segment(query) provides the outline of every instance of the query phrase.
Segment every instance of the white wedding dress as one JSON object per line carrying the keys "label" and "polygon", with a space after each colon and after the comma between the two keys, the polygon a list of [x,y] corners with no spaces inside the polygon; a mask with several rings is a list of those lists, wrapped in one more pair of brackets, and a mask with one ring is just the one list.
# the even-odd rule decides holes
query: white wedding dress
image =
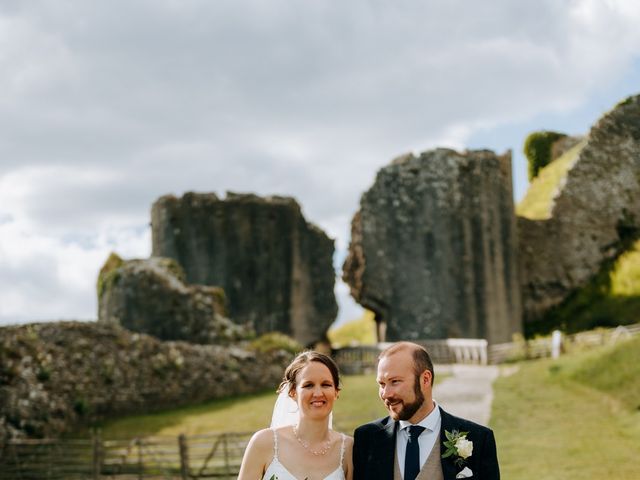
{"label": "white wedding dress", "polygon": [[[276,430],[272,429],[274,436],[274,456],[271,462],[267,468],[263,477],[263,480],[270,480],[273,475],[279,480],[299,480],[289,472],[283,464],[278,460],[278,440]],[[342,434],[342,438],[340,454],[340,463],[337,468],[333,472],[326,476],[323,480],[344,480],[345,476],[343,468],[343,464],[345,447],[345,434]]]}

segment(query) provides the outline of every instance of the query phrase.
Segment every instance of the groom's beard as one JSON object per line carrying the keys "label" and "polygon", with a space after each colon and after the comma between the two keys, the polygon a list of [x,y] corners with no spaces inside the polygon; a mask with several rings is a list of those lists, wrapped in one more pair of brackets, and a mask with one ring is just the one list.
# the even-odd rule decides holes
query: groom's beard
{"label": "groom's beard", "polygon": [[399,412],[395,413],[390,410],[390,416],[395,420],[409,420],[417,412],[424,402],[425,400],[424,396],[420,388],[420,378],[418,375],[414,380],[414,389],[415,401],[408,403],[402,402],[402,408]]}

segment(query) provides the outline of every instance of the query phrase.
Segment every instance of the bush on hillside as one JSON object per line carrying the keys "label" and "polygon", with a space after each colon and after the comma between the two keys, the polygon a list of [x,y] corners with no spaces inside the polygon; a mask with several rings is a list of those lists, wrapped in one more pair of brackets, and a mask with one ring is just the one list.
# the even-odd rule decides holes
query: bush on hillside
{"label": "bush on hillside", "polygon": [[539,131],[529,134],[524,143],[523,151],[528,160],[528,168],[529,180],[535,178],[540,170],[551,162],[552,152],[552,145],[558,140],[567,136],[564,134],[552,131]]}
{"label": "bush on hillside", "polygon": [[292,354],[296,354],[303,350],[302,345],[292,338],[280,332],[270,332],[262,335],[251,342],[248,348],[261,353],[267,353],[282,350]]}
{"label": "bush on hillside", "polygon": [[111,252],[107,260],[106,260],[99,273],[97,281],[97,291],[98,297],[101,297],[104,292],[110,283],[117,281],[117,277],[115,271],[124,264],[124,260],[114,252]]}
{"label": "bush on hillside", "polygon": [[361,318],[349,322],[339,327],[330,329],[328,333],[329,340],[334,348],[355,344],[364,345],[372,345],[377,342],[376,335],[376,325],[373,312],[366,310]]}

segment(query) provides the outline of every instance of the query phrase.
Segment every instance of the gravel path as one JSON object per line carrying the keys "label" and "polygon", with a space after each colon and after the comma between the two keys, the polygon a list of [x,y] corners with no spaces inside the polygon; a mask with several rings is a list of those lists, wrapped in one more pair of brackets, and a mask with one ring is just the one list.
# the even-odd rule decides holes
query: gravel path
{"label": "gravel path", "polygon": [[434,399],[448,412],[454,415],[462,417],[483,425],[488,425],[490,418],[493,395],[492,383],[500,374],[499,367],[492,365],[487,366],[473,365],[434,365],[436,378],[440,374],[451,374],[434,387]]}

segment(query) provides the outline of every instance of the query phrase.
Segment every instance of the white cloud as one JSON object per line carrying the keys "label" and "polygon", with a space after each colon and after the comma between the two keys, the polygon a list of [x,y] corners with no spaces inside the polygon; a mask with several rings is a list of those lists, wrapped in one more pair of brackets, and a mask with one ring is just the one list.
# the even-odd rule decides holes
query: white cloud
{"label": "white cloud", "polygon": [[111,251],[116,250],[124,257],[147,257],[150,253],[150,232],[123,228],[108,229],[91,236],[74,236],[73,232],[65,236],[50,236],[43,232],[36,233],[19,222],[9,222],[0,225],[0,288],[2,300],[0,304],[0,323],[20,323],[26,321],[68,319],[87,319],[96,318],[97,303],[95,286],[99,269]]}
{"label": "white cloud", "polygon": [[[566,112],[588,103],[594,92],[605,90],[633,67],[640,45],[638,2],[584,0],[563,2],[494,0],[487,2],[401,0],[393,3],[375,0],[296,2],[284,0],[87,2],[69,1],[4,4],[0,7],[0,282],[0,323],[9,319],[95,317],[94,276],[111,249],[130,256],[145,256],[150,250],[148,225],[151,203],[162,194],[190,191],[233,191],[288,195],[298,198],[308,219],[336,238],[340,257],[347,248],[350,221],[362,192],[370,186],[378,169],[399,154],[440,146],[463,149],[472,135],[552,112]],[[506,142],[518,150],[521,137]],[[339,298],[345,298],[346,287],[338,285]]]}

